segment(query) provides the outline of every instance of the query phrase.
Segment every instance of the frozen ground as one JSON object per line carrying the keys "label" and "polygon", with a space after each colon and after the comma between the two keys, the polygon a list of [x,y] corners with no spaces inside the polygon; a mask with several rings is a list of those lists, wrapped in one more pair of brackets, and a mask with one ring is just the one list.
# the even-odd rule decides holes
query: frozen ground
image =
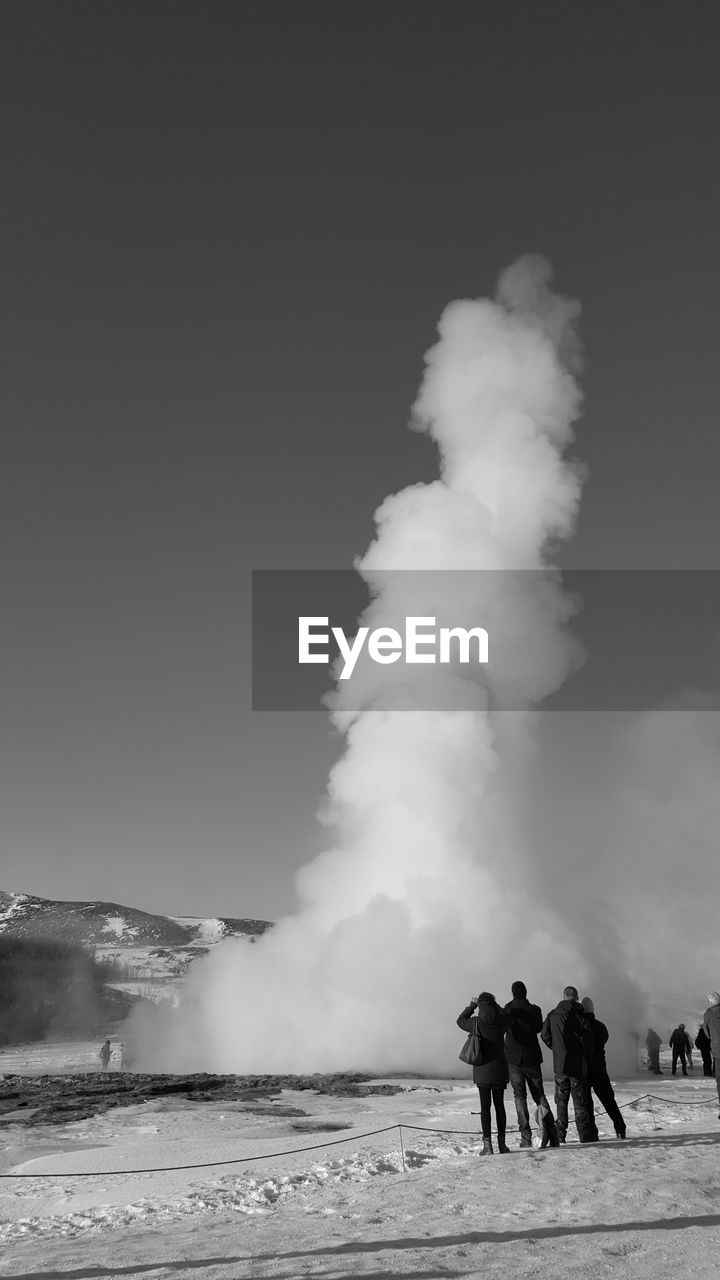
{"label": "frozen ground", "polygon": [[[720,1126],[715,1085],[695,1072],[689,1079],[638,1075],[617,1082],[618,1101],[626,1108],[629,1141],[618,1143],[602,1111],[598,1116],[602,1143],[584,1148],[572,1140],[560,1150],[517,1152],[517,1133],[509,1133],[510,1156],[478,1157],[477,1092],[465,1081],[407,1081],[407,1091],[394,1095],[350,1099],[287,1091],[277,1101],[307,1111],[307,1117],[255,1113],[243,1103],[193,1103],[171,1097],[60,1126],[26,1126],[6,1121],[0,1130],[0,1171],[31,1176],[0,1180],[0,1275],[18,1277],[148,1277],[191,1276],[209,1280],[319,1276],[330,1280],[408,1276],[423,1280],[442,1276],[652,1277],[657,1280],[681,1270],[698,1278],[720,1274]],[[57,1046],[22,1050],[38,1071],[86,1066],[95,1046]],[[258,1156],[252,1162],[161,1172],[156,1168],[228,1160]],[[16,1053],[0,1052],[0,1072],[18,1070]],[[632,1104],[649,1091],[657,1097]],[[508,1094],[510,1124],[515,1114]]]}

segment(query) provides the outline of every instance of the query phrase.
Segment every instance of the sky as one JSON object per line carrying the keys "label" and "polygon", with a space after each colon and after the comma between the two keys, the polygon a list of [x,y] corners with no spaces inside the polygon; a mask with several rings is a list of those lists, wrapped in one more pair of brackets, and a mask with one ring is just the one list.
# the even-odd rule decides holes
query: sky
{"label": "sky", "polygon": [[[588,469],[577,534],[559,556],[567,569],[718,569],[720,523],[715,386],[720,200],[716,58],[720,13],[713,2],[590,5],[408,0],[350,6],[306,0],[300,5],[79,0],[62,6],[7,0],[0,12],[2,196],[2,464],[0,468],[1,887],[50,897],[111,900],[167,914],[276,917],[294,902],[293,873],[323,846],[314,815],[343,742],[324,714],[251,711],[250,576],[252,569],[348,569],[373,537],[373,513],[386,495],[437,474],[433,445],[406,427],[439,316],[449,300],[492,294],[500,271],[520,254],[540,252],[553,263],[557,288],[581,301],[585,404],[574,451]],[[575,733],[556,720],[548,731],[557,770],[563,751],[581,771]]]}

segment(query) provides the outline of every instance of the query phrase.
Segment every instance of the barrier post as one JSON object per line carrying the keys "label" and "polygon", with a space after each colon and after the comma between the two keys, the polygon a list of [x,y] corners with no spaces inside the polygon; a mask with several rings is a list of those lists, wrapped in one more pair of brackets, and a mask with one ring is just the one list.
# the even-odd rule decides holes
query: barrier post
{"label": "barrier post", "polygon": [[398,1125],[399,1134],[400,1138],[401,1154],[401,1158],[402,1162],[403,1172],[406,1172],[406,1167],[404,1153],[404,1149],[402,1131],[402,1126]]}

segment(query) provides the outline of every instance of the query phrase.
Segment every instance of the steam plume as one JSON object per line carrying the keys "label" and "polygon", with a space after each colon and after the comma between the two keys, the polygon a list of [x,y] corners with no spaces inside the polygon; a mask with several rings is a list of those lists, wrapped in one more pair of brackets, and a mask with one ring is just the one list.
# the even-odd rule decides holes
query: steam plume
{"label": "steam plume", "polygon": [[359,713],[339,689],[332,702],[333,721],[347,735],[346,751],[331,773],[321,821],[333,838],[332,846],[299,872],[297,913],[282,920],[255,944],[224,943],[196,967],[178,1020],[146,1054],[154,1065],[242,1072],[325,1071],[342,1069],[452,1071],[457,1067],[456,1013],[482,987],[507,1000],[512,979],[525,978],[532,998],[549,1007],[569,981],[586,990],[596,971],[567,921],[556,918],[552,886],[544,885],[542,854],[528,838],[523,801],[526,770],[532,764],[534,722],[529,710],[563,683],[578,656],[566,625],[572,611],[557,582],[538,593],[482,587],[483,598],[465,598],[451,572],[445,578],[447,599],[424,599],[426,577],[405,570],[537,569],[546,566],[553,544],[574,532],[582,474],[566,456],[581,403],[578,382],[577,304],[551,292],[551,268],[543,258],[527,257],[502,274],[495,299],[451,302],[443,314],[413,412],[414,429],[429,433],[439,447],[440,475],[434,483],[414,485],[386,499],[376,513],[377,536],[357,565],[374,595],[362,624],[374,626],[401,614],[447,614],[457,626],[488,617],[496,651],[507,656],[493,677],[527,710],[504,715],[491,711],[487,692],[460,684],[452,673],[444,677],[441,706],[465,709],[424,711],[407,685],[399,693],[384,668],[362,668],[363,708]]}

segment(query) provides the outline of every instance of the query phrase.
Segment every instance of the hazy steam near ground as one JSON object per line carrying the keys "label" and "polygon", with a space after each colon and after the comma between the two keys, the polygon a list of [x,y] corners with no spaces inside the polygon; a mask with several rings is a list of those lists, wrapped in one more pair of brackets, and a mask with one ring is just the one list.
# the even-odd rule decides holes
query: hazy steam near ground
{"label": "hazy steam near ground", "polygon": [[[682,1020],[694,1030],[707,1002],[707,993],[720,985],[720,954],[717,943],[717,904],[720,897],[720,858],[717,851],[720,826],[720,712],[717,697],[680,688],[676,700],[642,713],[575,713],[550,717],[553,747],[545,754],[534,779],[542,801],[535,808],[535,829],[546,854],[544,862],[554,884],[558,909],[572,917],[579,901],[589,947],[612,948],[621,937],[627,969],[649,996],[643,1015],[665,1041],[671,1028]],[[612,1004],[594,991],[599,1016]]]}
{"label": "hazy steam near ground", "polygon": [[336,693],[331,716],[347,737],[345,753],[331,774],[321,820],[333,844],[298,874],[299,909],[253,944],[224,943],[193,969],[184,1006],[156,1035],[144,1035],[138,1066],[242,1072],[402,1070],[463,1074],[456,1057],[462,1042],[454,1019],[471,996],[484,987],[507,1001],[512,980],[522,978],[544,1009],[556,1004],[567,982],[592,993],[614,1030],[615,1051],[634,1067],[634,1047],[619,1032],[638,1026],[643,1004],[626,970],[616,918],[584,891],[582,860],[558,893],[556,850],[534,839],[527,802],[528,779],[537,765],[537,714],[531,710],[563,682],[578,657],[567,624],[573,610],[557,582],[541,597],[516,591],[475,598],[425,599],[423,577],[386,570],[533,569],[545,566],[552,544],[573,534],[580,499],[581,472],[566,456],[579,410],[577,304],[552,293],[550,265],[535,257],[519,260],[501,276],[495,300],[454,301],[443,314],[414,409],[414,428],[430,433],[440,452],[440,476],[434,483],[415,485],[386,499],[376,514],[377,536],[357,566],[375,593],[363,624],[408,613],[492,619],[488,631],[505,636],[513,656],[499,677],[526,711],[491,713],[481,689],[468,704],[468,686],[449,673],[442,703],[467,708],[454,711],[394,710],[396,697],[413,708],[413,689],[395,690],[385,668],[363,669],[365,710],[358,714]]}

